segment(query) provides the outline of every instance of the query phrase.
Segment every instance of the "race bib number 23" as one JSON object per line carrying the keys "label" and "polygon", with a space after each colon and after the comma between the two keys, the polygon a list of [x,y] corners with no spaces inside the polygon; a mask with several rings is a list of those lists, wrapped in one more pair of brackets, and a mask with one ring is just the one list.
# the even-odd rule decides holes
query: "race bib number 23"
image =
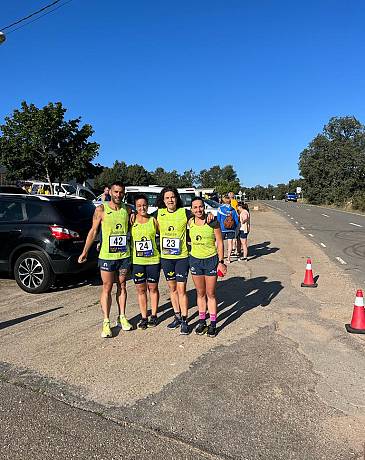
{"label": "race bib number 23", "polygon": [[172,238],[164,237],[162,240],[162,252],[163,254],[174,255],[179,255],[181,252],[181,240],[178,238]]}

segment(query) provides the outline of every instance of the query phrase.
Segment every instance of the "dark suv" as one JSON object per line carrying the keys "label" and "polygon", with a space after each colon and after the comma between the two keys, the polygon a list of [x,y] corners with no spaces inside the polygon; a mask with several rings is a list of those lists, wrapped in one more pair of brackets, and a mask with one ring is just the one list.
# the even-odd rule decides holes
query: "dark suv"
{"label": "dark suv", "polygon": [[96,267],[97,259],[96,242],[90,250],[87,262],[83,264],[78,264],[77,260],[83,248],[87,234],[92,224],[92,217],[96,207],[90,202],[84,199],[25,195],[0,194],[0,271],[6,271],[14,276],[19,286],[24,290],[31,293],[40,293],[49,289],[55,281],[56,275],[75,273]]}

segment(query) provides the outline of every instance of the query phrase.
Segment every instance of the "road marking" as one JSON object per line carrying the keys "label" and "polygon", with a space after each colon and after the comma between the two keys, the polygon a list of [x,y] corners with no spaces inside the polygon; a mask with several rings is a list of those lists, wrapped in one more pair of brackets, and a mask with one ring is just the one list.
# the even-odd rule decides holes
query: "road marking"
{"label": "road marking", "polygon": [[314,237],[314,235],[310,233],[308,235],[312,237]]}
{"label": "road marking", "polygon": [[306,208],[306,211],[310,211],[311,210]]}
{"label": "road marking", "polygon": [[296,224],[298,224],[298,221],[295,221]]}
{"label": "road marking", "polygon": [[338,257],[336,257],[336,261],[337,260],[342,264],[344,265],[347,264],[342,258]]}
{"label": "road marking", "polygon": [[326,217],[330,217],[326,214],[323,214],[323,213],[321,215]]}
{"label": "road marking", "polygon": [[300,228],[303,230],[305,230],[305,228],[303,227]]}
{"label": "road marking", "polygon": [[320,245],[325,248],[327,246],[325,244],[321,242]]}
{"label": "road marking", "polygon": [[290,217],[290,214],[287,214],[288,217]]}
{"label": "road marking", "polygon": [[294,220],[293,216],[292,218],[291,216],[291,220]]}
{"label": "road marking", "polygon": [[361,227],[363,226],[355,223],[350,222],[349,224],[357,227]]}

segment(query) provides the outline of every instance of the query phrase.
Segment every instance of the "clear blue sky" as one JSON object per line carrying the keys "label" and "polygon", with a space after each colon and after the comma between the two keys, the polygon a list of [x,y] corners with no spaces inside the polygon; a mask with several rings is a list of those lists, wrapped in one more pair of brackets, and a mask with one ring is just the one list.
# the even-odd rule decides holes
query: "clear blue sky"
{"label": "clear blue sky", "polygon": [[[70,117],[81,115],[83,122],[92,124],[95,130],[94,139],[102,145],[97,162],[110,166],[114,160],[123,160],[130,164],[139,163],[150,171],[161,165],[167,170],[176,169],[180,172],[192,168],[197,171],[215,165],[233,164],[244,186],[284,182],[299,175],[297,166],[299,154],[332,116],[353,115],[365,123],[364,81],[365,77],[365,5],[363,1],[315,0],[304,1],[186,0],[142,0],[126,1],[74,0],[55,12],[11,34],[0,48],[1,76],[0,121],[24,100],[42,106],[51,101],[62,101]],[[1,0],[1,27],[47,4],[51,0]]]}

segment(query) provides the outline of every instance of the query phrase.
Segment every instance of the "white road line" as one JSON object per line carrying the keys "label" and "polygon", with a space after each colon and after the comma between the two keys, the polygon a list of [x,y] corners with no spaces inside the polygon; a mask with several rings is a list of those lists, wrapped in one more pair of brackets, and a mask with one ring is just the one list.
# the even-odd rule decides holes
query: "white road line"
{"label": "white road line", "polygon": [[327,246],[325,244],[321,242],[320,245],[325,248]]}
{"label": "white road line", "polygon": [[288,217],[290,217],[290,214],[287,214]]}
{"label": "white road line", "polygon": [[361,227],[363,226],[355,223],[350,222],[349,224],[357,227]]}
{"label": "white road line", "polygon": [[326,217],[330,217],[326,214],[323,214],[323,213],[321,215]]}
{"label": "white road line", "polygon": [[294,218],[292,217],[289,219],[294,220]]}
{"label": "white road line", "polygon": [[305,230],[305,227],[301,227],[302,230]]}
{"label": "white road line", "polygon": [[295,221],[296,224],[298,224],[298,221]]}
{"label": "white road line", "polygon": [[342,258],[338,257],[336,257],[336,261],[337,260],[342,264],[344,265],[347,264]]}
{"label": "white road line", "polygon": [[310,211],[310,209],[306,209],[306,211]]}
{"label": "white road line", "polygon": [[314,235],[310,233],[308,235],[312,237],[314,237]]}

